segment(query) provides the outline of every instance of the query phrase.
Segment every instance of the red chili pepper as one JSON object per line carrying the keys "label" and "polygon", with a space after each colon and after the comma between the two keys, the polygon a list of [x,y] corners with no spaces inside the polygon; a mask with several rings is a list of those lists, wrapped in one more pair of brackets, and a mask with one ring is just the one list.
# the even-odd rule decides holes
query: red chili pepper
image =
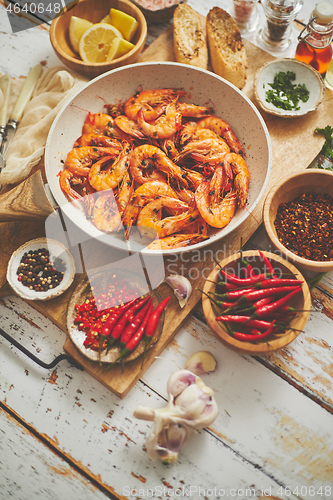
{"label": "red chili pepper", "polygon": [[[116,363],[120,361],[125,357],[129,355],[135,349],[142,338],[144,334],[146,327],[147,323],[151,316],[153,307],[152,300],[149,304],[148,312],[136,332],[129,341],[126,345],[121,352],[120,356],[112,363],[107,367],[105,371],[110,368]],[[146,351],[146,345],[145,348]]]}
{"label": "red chili pepper", "polygon": [[263,252],[259,250],[260,251],[258,251],[261,257],[265,267],[267,268],[268,273],[270,273],[274,278],[276,275],[275,271],[271,263],[267,257]]}
{"label": "red chili pepper", "polygon": [[245,286],[251,286],[259,282],[271,277],[272,276],[268,273],[263,273],[253,276],[249,278],[241,278],[237,277],[234,275],[230,275],[227,273],[222,269],[220,271],[221,275],[222,274],[226,281],[228,281],[232,284],[233,284],[244,287]]}
{"label": "red chili pepper", "polygon": [[243,341],[248,341],[252,342],[260,340],[267,337],[271,334],[272,334],[275,322],[275,320],[273,320],[270,324],[266,331],[265,331],[259,335],[247,334],[240,332],[231,332],[231,334],[235,339]]}
{"label": "red chili pepper", "polygon": [[303,283],[303,281],[295,279],[275,278],[271,278],[273,279],[268,279],[264,281],[259,282],[253,285],[253,287],[257,289],[268,288],[272,286],[274,287],[283,286],[293,286],[298,285]]}
{"label": "red chili pepper", "polygon": [[269,316],[276,312],[280,311],[283,306],[287,305],[290,300],[301,291],[301,286],[295,289],[291,292],[278,300],[271,303],[263,306],[257,309],[256,309],[255,313],[251,316],[251,319],[261,318]]}
{"label": "red chili pepper", "polygon": [[120,316],[128,310],[137,299],[132,299],[132,300],[120,306],[110,313],[103,326],[101,334],[106,337],[109,336],[113,327],[116,323]]}
{"label": "red chili pepper", "polygon": [[162,313],[171,298],[171,295],[163,300],[162,301],[155,309],[152,313],[150,319],[149,323],[146,328],[145,333],[145,340],[146,346],[150,342],[156,330]]}
{"label": "red chili pepper", "polygon": [[125,349],[126,349],[131,352],[132,351],[136,348],[139,342],[142,338],[147,328],[148,321],[150,321],[152,317],[153,311],[153,305],[151,301],[147,314],[143,321],[136,333],[130,340],[126,345]]}
{"label": "red chili pepper", "polygon": [[232,315],[223,315],[215,318],[217,319],[215,320],[230,323],[236,323],[241,324],[246,323],[249,327],[253,327],[259,329],[267,329],[270,324],[270,322],[264,320],[254,319],[250,319],[250,316]]}
{"label": "red chili pepper", "polygon": [[254,335],[259,335],[263,333],[258,329],[251,327],[247,327],[247,330],[249,334]]}
{"label": "red chili pepper", "polygon": [[[298,286],[289,286],[285,287],[281,287],[269,288],[258,290],[253,291],[253,290],[250,291],[242,294],[238,302],[242,302],[249,301],[258,300],[262,298],[271,296],[272,295],[277,295],[287,293],[300,287]],[[229,295],[233,293],[237,293],[235,292],[229,292]]]}
{"label": "red chili pepper", "polygon": [[255,309],[256,309],[260,307],[270,303],[271,302],[272,302],[275,297],[276,296],[270,296],[257,300],[253,305]]}
{"label": "red chili pepper", "polygon": [[152,298],[150,297],[148,301],[140,311],[135,315],[131,321],[126,327],[122,333],[120,338],[120,342],[121,346],[125,346],[136,332],[140,326],[146,315],[152,303]]}
{"label": "red chili pepper", "polygon": [[248,263],[246,259],[244,258],[242,246],[242,238],[241,240],[240,259],[241,264],[242,266],[241,271],[243,275],[243,278],[250,278],[253,274],[253,270],[252,265]]}
{"label": "red chili pepper", "polygon": [[[249,288],[248,288],[233,290],[220,294],[213,292],[209,292],[214,295],[220,299],[226,300],[228,299],[232,301],[233,300],[238,300],[245,294],[253,291],[253,287]],[[254,290],[257,292],[260,290]]]}
{"label": "red chili pepper", "polygon": [[119,318],[117,322],[113,328],[107,344],[107,351],[117,342],[125,327],[127,323],[130,316],[135,313],[149,300],[149,296],[137,299],[126,312]]}
{"label": "red chili pepper", "polygon": [[101,358],[101,353],[103,348],[103,344],[106,339],[110,336],[112,329],[121,316],[132,306],[137,299],[136,298],[116,308],[112,308],[112,311],[107,318],[102,327],[99,342],[99,358]]}

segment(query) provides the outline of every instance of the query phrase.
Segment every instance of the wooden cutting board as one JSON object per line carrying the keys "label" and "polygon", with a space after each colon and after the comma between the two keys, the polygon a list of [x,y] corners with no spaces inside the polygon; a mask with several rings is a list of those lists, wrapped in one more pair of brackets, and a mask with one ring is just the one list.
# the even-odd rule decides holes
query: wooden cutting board
{"label": "wooden cutting board", "polygon": [[[118,366],[105,373],[97,363],[88,360],[80,354],[67,336],[63,349],[93,376],[120,397],[124,397],[155,359],[160,354],[192,312],[200,300],[204,278],[215,265],[212,256],[218,252],[218,256],[221,260],[225,254],[239,251],[241,237],[244,244],[262,223],[262,208],[265,195],[252,215],[235,231],[221,242],[207,247],[200,252],[188,252],[177,259],[173,258],[165,259],[166,275],[181,269],[181,273],[189,277],[193,286],[193,293],[186,307],[181,310],[171,289],[165,283],[157,289],[163,298],[171,294],[172,298],[167,308],[164,327],[161,338],[155,347],[148,354],[142,369],[141,360],[125,365],[124,374]],[[272,172],[267,191],[282,176],[293,171],[304,170],[318,154],[324,141],[323,137],[314,134],[315,128],[332,124],[333,108],[333,92],[327,90],[323,101],[317,110],[307,116],[288,120],[271,116],[261,112],[270,132],[273,154]],[[44,235],[44,225],[40,222],[12,222],[0,224],[0,294],[4,295],[10,293],[5,278],[7,263],[13,251],[29,239]],[[66,332],[67,303],[81,275],[78,275],[69,290],[61,297],[47,302],[35,301],[29,303],[35,308],[49,318],[57,325]],[[144,51],[138,62],[153,61],[174,61],[172,25]],[[275,58],[245,40],[248,62],[248,77],[243,92],[255,103],[252,85],[255,72],[266,62]],[[109,248],[99,247],[98,258],[102,259],[107,256]],[[92,254],[97,255],[94,247]]]}

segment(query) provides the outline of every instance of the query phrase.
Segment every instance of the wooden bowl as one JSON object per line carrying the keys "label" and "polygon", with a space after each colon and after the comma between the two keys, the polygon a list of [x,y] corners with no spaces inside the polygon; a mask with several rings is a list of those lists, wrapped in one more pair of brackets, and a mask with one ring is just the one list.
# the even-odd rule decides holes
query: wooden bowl
{"label": "wooden bowl", "polygon": [[333,172],[327,170],[313,169],[307,169],[305,172],[297,173],[283,177],[269,192],[264,203],[263,214],[264,223],[268,237],[276,249],[279,250],[284,257],[295,264],[301,270],[321,273],[333,270],[333,260],[329,261],[316,261],[297,256],[296,254],[286,248],[278,239],[274,223],[279,205],[286,202],[293,200],[302,193],[311,193],[329,194],[333,199]]}
{"label": "wooden bowl", "polygon": [[[143,49],[147,35],[147,25],[145,17],[138,7],[128,0],[81,0],[72,8],[61,14],[53,20],[50,30],[50,37],[51,43],[58,57],[68,68],[89,78],[95,77],[113,69],[129,64],[134,63],[138,58]],[[81,60],[80,56],[73,51],[69,39],[69,25],[71,16],[87,19],[93,23],[98,23],[110,12],[110,8],[114,8],[122,11],[132,16],[138,21],[139,25],[136,33],[132,41],[134,48],[124,55],[111,61],[103,63],[87,63]]]}
{"label": "wooden bowl", "polygon": [[[216,321],[216,318],[219,314],[207,296],[203,294],[202,303],[204,314],[208,325],[217,335],[223,343],[234,350],[244,353],[255,355],[266,354],[275,351],[284,347],[291,343],[299,334],[304,327],[308,319],[311,305],[311,295],[307,283],[302,275],[292,264],[275,254],[268,252],[264,252],[271,262],[275,270],[279,273],[283,273],[283,277],[295,278],[303,281],[301,293],[295,296],[291,301],[290,305],[296,309],[305,312],[299,312],[295,318],[290,322],[290,329],[283,334],[273,334],[267,338],[253,342],[240,341],[229,335],[223,323]],[[244,258],[255,268],[263,273],[264,267],[258,251],[243,251]],[[220,264],[221,267],[229,272],[237,272],[240,258],[240,254],[238,253],[225,258]],[[209,275],[203,289],[206,294],[216,291],[216,283],[218,280],[220,267],[216,266]]]}

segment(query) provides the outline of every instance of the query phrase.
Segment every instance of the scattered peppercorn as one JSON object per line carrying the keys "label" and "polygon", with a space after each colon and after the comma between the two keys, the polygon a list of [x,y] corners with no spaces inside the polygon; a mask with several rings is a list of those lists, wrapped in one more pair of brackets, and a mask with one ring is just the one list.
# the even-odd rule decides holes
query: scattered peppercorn
{"label": "scattered peppercorn", "polygon": [[53,259],[50,255],[50,251],[45,248],[41,248],[36,250],[31,250],[24,253],[22,257],[16,273],[20,282],[31,290],[38,292],[43,292],[57,287],[63,279],[66,269],[64,261],[57,257]]}
{"label": "scattered peppercorn", "polygon": [[288,203],[283,203],[279,205],[276,218],[274,223],[279,241],[289,250],[299,256],[308,259],[316,261],[329,261],[333,260],[333,198],[326,194],[308,193],[304,193]]}

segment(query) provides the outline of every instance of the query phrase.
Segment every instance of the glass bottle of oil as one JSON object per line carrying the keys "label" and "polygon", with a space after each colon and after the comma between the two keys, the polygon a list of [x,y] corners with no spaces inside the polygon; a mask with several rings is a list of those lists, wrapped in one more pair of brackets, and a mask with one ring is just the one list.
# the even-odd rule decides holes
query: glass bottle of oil
{"label": "glass bottle of oil", "polygon": [[299,42],[296,49],[295,58],[310,65],[316,69],[320,74],[325,75],[332,57],[333,50],[331,45],[333,34],[333,5],[327,2],[320,2],[315,6],[308,24],[302,31],[298,37]]}

